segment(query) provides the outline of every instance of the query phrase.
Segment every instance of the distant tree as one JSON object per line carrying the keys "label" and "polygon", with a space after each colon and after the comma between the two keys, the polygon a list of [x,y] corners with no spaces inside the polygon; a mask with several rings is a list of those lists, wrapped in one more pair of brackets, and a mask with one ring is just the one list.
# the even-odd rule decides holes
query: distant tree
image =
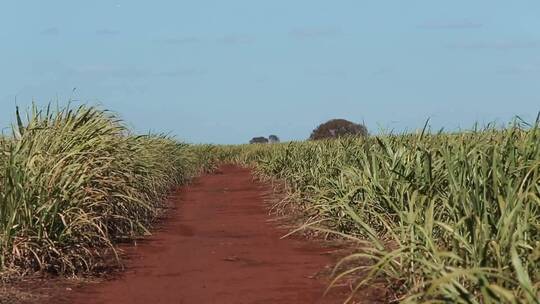
{"label": "distant tree", "polygon": [[269,138],[268,137],[270,143],[279,143],[280,141],[279,137],[275,135],[270,135]]}
{"label": "distant tree", "polygon": [[269,142],[269,140],[267,138],[263,137],[255,137],[251,139],[249,143],[252,144],[262,143],[265,144]]}
{"label": "distant tree", "polygon": [[367,128],[362,124],[358,124],[342,119],[332,119],[320,125],[311,132],[310,140],[316,140],[332,138],[336,138],[346,136],[367,136],[368,134]]}

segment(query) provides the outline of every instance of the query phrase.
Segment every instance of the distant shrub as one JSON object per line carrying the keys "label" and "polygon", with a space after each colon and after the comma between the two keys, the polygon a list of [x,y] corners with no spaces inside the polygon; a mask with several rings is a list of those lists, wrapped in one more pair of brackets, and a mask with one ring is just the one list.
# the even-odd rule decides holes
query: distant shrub
{"label": "distant shrub", "polygon": [[336,138],[346,136],[367,136],[368,134],[367,128],[362,124],[357,124],[344,119],[332,119],[320,125],[311,132],[310,140],[318,140],[330,138]]}
{"label": "distant shrub", "polygon": [[269,142],[272,143],[279,143],[280,141],[279,137],[275,135],[270,135],[269,138]]}
{"label": "distant shrub", "polygon": [[270,141],[267,138],[263,137],[255,137],[251,139],[249,143],[252,144],[263,143],[267,143]]}

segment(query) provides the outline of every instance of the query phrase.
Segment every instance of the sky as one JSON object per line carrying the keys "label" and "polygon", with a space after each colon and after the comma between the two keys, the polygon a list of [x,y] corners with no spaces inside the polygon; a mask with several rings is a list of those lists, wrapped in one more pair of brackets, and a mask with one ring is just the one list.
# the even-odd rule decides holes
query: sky
{"label": "sky", "polygon": [[0,127],[5,128],[13,121],[15,104],[25,108],[34,101],[41,105],[51,102],[65,104],[70,101],[97,105],[116,113],[139,133],[156,132],[173,134],[179,139],[194,143],[243,143],[255,136],[277,135],[283,140],[299,140],[307,138],[314,127],[332,117],[365,123],[372,134],[384,130],[397,132],[412,131],[423,126],[428,117],[432,128],[454,130],[471,128],[474,123],[506,123],[517,115],[531,122],[540,110],[540,1],[464,0],[443,1],[289,0],[258,1],[250,0],[183,1],[101,0],[84,1],[64,0],[0,0]]}

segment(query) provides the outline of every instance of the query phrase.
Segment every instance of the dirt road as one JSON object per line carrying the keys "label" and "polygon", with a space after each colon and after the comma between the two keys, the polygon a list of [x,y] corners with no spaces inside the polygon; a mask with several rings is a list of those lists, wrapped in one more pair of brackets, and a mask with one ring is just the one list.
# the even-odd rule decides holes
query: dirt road
{"label": "dirt road", "polygon": [[134,248],[128,249],[129,259],[126,272],[118,278],[74,291],[67,301],[79,304],[107,304],[166,303],[205,304],[218,303],[222,304],[263,303],[341,303],[336,295],[321,299],[326,284],[316,277],[318,272],[333,262],[326,252],[331,250],[318,246],[311,242],[294,239],[279,239],[286,231],[279,229],[271,222],[263,201],[263,186],[253,181],[249,170],[231,166],[221,168],[221,174],[206,175],[179,190],[173,198],[174,208],[164,226],[146,241]]}

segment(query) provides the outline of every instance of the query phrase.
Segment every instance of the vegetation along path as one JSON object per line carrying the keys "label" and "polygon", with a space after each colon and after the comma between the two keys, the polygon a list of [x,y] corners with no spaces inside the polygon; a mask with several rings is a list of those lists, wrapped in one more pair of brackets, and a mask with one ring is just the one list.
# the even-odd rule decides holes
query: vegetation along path
{"label": "vegetation along path", "polygon": [[70,298],[73,303],[223,303],[339,303],[344,300],[335,294],[322,298],[327,283],[317,277],[318,272],[333,262],[326,249],[304,240],[294,239],[280,239],[285,232],[270,222],[263,200],[264,186],[253,181],[249,170],[225,165],[218,174],[205,175],[197,179],[190,185],[181,189],[174,198],[175,207],[171,213],[171,219],[166,222],[164,228],[135,249],[134,257],[128,262],[127,271],[118,278],[74,291]]}

